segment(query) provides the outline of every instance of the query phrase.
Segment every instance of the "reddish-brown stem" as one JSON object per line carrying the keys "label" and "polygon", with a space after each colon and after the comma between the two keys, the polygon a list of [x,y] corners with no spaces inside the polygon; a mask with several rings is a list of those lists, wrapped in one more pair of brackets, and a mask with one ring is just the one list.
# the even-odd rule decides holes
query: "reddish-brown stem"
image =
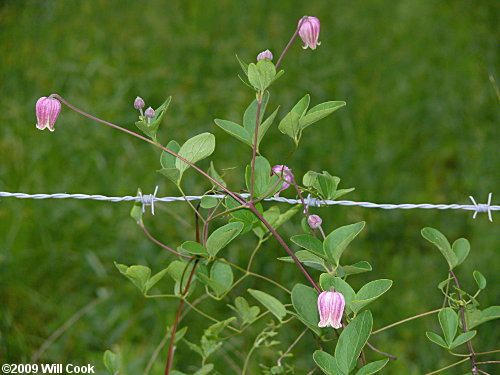
{"label": "reddish-brown stem", "polygon": [[256,156],[258,145],[258,133],[260,118],[261,107],[262,101],[262,96],[260,91],[259,91],[256,98],[257,102],[257,108],[255,124],[255,128],[254,139],[252,159],[251,164],[250,197],[250,201],[253,201],[254,197],[254,184],[255,168],[255,164]]}
{"label": "reddish-brown stem", "polygon": [[283,51],[278,60],[276,64],[276,68],[278,68],[280,64],[286,53],[297,36],[300,29],[303,23],[307,18],[307,16],[303,16],[295,32],[292,36],[290,40]]}
{"label": "reddish-brown stem", "polygon": [[[305,214],[307,219],[309,216],[309,212],[308,207],[297,184],[294,177],[292,177],[292,181],[295,189],[299,197],[304,208]],[[317,237],[315,230],[312,228],[311,227],[312,235],[315,237]]]}
{"label": "reddish-brown stem", "polygon": [[150,240],[158,245],[163,248],[174,254],[188,259],[192,259],[194,257],[187,255],[178,252],[166,245],[162,243],[153,237],[144,225],[143,223],[139,225],[141,228]]}
{"label": "reddish-brown stem", "polygon": [[366,342],[366,344],[370,349],[374,351],[391,359],[396,360],[397,360],[397,357],[393,355],[386,353],[376,348],[368,342]]}
{"label": "reddish-brown stem", "polygon": [[[179,324],[181,311],[186,299],[182,298],[179,303],[174,324],[172,328],[169,346],[168,351],[168,355],[166,364],[165,375],[169,375],[173,363],[174,351],[174,344],[176,331]],[[185,289],[182,294],[182,296],[185,297],[189,290],[199,259],[196,259],[188,279]],[[182,285],[182,279],[181,281],[181,287]]]}
{"label": "reddish-brown stem", "polygon": [[288,246],[280,235],[276,231],[264,218],[255,207],[252,203],[249,206],[250,209],[268,229],[292,258],[296,264],[300,269],[315,289],[320,293],[322,292],[321,288],[317,284],[312,278],[304,267],[300,262],[293,252]]}
{"label": "reddish-brown stem", "polygon": [[[467,342],[467,347],[470,354],[471,370],[474,375],[478,373],[475,360],[474,351],[470,340],[468,341]],[[463,301],[460,291],[459,292],[460,286],[458,280],[456,276],[452,270],[450,268],[449,272],[453,279],[456,287],[457,289],[457,295],[459,300]],[[466,333],[467,331],[464,307],[460,305],[460,309],[459,307],[461,317],[462,325],[463,332]]]}

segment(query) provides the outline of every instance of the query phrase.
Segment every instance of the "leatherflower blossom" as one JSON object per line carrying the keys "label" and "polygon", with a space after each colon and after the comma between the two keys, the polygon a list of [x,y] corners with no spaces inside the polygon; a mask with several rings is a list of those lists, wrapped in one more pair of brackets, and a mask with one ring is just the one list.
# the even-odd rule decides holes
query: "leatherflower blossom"
{"label": "leatherflower blossom", "polygon": [[272,61],[273,57],[273,55],[270,50],[266,50],[258,54],[257,59],[257,61],[259,61],[263,59],[267,59]]}
{"label": "leatherflower blossom", "polygon": [[320,31],[320,23],[319,19],[315,17],[311,17],[307,16],[305,20],[301,19],[299,21],[299,26],[302,21],[302,24],[299,31],[299,35],[302,40],[305,44],[302,48],[306,49],[309,47],[314,50],[315,50],[317,46],[321,44],[318,40]]}
{"label": "leatherflower blossom", "polygon": [[54,131],[54,126],[57,119],[59,115],[61,108],[61,103],[57,99],[53,98],[41,97],[36,104],[36,113],[37,121],[36,128],[43,130],[47,127],[51,132]]}
{"label": "leatherflower blossom", "polygon": [[318,324],[319,327],[326,327],[330,326],[336,329],[343,327],[341,321],[345,305],[345,300],[343,294],[339,292],[335,292],[332,287],[331,290],[322,292],[318,297],[318,309],[320,317],[320,321]]}
{"label": "leatherflower blossom", "polygon": [[309,225],[311,229],[316,229],[320,227],[321,227],[322,221],[322,219],[317,215],[310,215],[307,220]]}
{"label": "leatherflower blossom", "polygon": [[272,174],[278,175],[278,176],[282,177],[284,181],[283,182],[281,187],[279,191],[276,195],[279,195],[280,192],[288,188],[293,182],[294,176],[291,169],[284,165],[276,165],[272,167]]}

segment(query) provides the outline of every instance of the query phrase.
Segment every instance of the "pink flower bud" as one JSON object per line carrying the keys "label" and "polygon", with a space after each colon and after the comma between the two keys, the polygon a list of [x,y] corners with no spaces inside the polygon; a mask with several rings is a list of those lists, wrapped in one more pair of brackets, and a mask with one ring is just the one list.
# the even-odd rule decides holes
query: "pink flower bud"
{"label": "pink flower bud", "polygon": [[134,102],[134,108],[140,110],[143,108],[144,108],[145,104],[144,100],[141,97],[137,96]]}
{"label": "pink flower bud", "polygon": [[306,20],[300,19],[299,22],[299,26],[302,21],[302,25],[299,31],[299,35],[305,44],[302,48],[306,49],[309,47],[314,50],[316,49],[316,46],[322,44],[318,41],[320,30],[320,22],[318,18],[314,17],[306,17]]}
{"label": "pink flower bud", "polygon": [[345,301],[344,297],[342,293],[333,291],[333,287],[331,291],[325,291],[321,293],[318,297],[318,309],[320,317],[320,321],[318,324],[319,327],[327,327],[329,326],[337,329],[342,327],[341,321],[345,305]]}
{"label": "pink flower bud", "polygon": [[286,189],[293,183],[294,177],[294,176],[291,169],[284,165],[275,165],[272,169],[272,174],[275,174],[283,178],[284,181],[280,190],[276,195],[277,195],[282,191]]}
{"label": "pink flower bud", "polygon": [[259,61],[263,59],[267,59],[272,61],[273,57],[273,55],[268,49],[258,54],[257,59],[257,61]]}
{"label": "pink flower bud", "polygon": [[54,131],[54,126],[61,109],[61,104],[58,100],[53,98],[41,97],[36,104],[36,112],[37,122],[36,127],[41,130],[45,129],[47,126],[50,131]]}
{"label": "pink flower bud", "polygon": [[322,221],[322,219],[317,215],[310,215],[308,218],[308,223],[311,229],[316,229],[320,227],[321,227]]}
{"label": "pink flower bud", "polygon": [[152,118],[155,116],[155,112],[152,107],[149,107],[145,110],[144,115],[148,120],[147,119],[149,125],[151,119]]}

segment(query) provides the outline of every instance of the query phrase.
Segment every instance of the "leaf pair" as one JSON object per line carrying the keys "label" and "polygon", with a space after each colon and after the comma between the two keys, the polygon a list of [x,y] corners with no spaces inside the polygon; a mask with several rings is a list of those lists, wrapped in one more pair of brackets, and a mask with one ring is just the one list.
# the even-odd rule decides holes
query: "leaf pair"
{"label": "leaf pair", "polygon": [[450,270],[461,264],[466,258],[470,250],[470,244],[468,240],[464,238],[457,239],[452,247],[446,237],[438,230],[430,227],[427,227],[422,229],[421,233],[424,238],[435,245],[439,250],[447,261]]}
{"label": "leaf pair", "polygon": [[[335,348],[334,356],[320,350],[314,351],[313,358],[316,363],[325,374],[332,375],[347,375],[353,371],[358,361],[359,356],[371,333],[373,322],[371,312],[367,310],[351,321],[342,332]],[[382,360],[370,363],[362,367],[355,375],[365,375],[374,374],[385,366],[389,359]]]}
{"label": "leaf pair", "polygon": [[222,296],[232,286],[234,279],[232,268],[227,264],[221,261],[215,261],[212,265],[210,269],[210,274],[208,275],[198,269],[198,272],[196,274],[199,280],[212,289],[217,296]]}
{"label": "leaf pair", "polygon": [[344,295],[346,306],[346,310],[354,312],[356,314],[363,308],[387,292],[392,286],[392,280],[386,279],[381,279],[372,281],[366,284],[356,293],[349,284],[342,279],[329,274],[325,273],[320,276],[320,285],[323,290],[329,290],[333,287],[335,291],[340,292]]}
{"label": "leaf pair", "polygon": [[295,106],[291,110],[280,122],[278,127],[281,132],[291,137],[297,146],[302,136],[302,132],[305,128],[329,115],[338,109],[346,105],[346,103],[342,101],[331,101],[320,104],[308,110],[310,99],[309,94],[306,94],[303,98],[299,100]]}
{"label": "leaf pair", "polygon": [[[216,119],[214,121],[220,128],[229,134],[247,145],[253,149],[258,105],[257,98],[246,108],[243,118],[243,126],[237,123],[228,120]],[[277,114],[279,107],[264,121],[263,120],[265,112],[270,96],[267,91],[262,95],[261,103],[257,141],[257,152],[259,152],[259,145],[272,124]]]}
{"label": "leaf pair", "polygon": [[129,267],[123,264],[119,264],[115,262],[115,265],[119,271],[121,273],[126,277],[140,290],[143,295],[147,295],[147,293],[167,272],[168,268],[163,270],[159,272],[153,276],[151,276],[151,270],[149,267],[140,265],[134,265]]}
{"label": "leaf pair", "polygon": [[308,171],[303,178],[303,182],[304,186],[314,189],[317,194],[324,200],[334,200],[347,193],[354,190],[354,188],[337,190],[338,185],[340,181],[340,178],[335,176],[330,175],[328,172],[324,171],[321,174],[317,172],[312,171]]}
{"label": "leaf pair", "polygon": [[[202,133],[189,139],[181,146],[175,141],[170,141],[166,148],[193,164],[211,155],[215,149],[215,138],[213,134],[209,133]],[[177,157],[163,150],[160,160],[162,168],[158,172],[164,175],[177,185],[180,184],[183,174],[190,166],[189,164]]]}
{"label": "leaf pair", "polygon": [[455,338],[458,326],[458,314],[451,308],[443,308],[438,315],[440,325],[443,332],[444,338],[433,332],[426,332],[427,338],[438,345],[450,350],[471,340],[476,335],[476,331],[470,331],[462,333]]}

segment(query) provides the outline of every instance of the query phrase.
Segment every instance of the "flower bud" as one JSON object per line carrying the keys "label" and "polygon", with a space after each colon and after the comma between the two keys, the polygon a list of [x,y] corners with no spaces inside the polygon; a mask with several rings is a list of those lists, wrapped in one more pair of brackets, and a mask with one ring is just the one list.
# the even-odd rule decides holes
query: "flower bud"
{"label": "flower bud", "polygon": [[143,108],[144,108],[145,104],[144,100],[141,97],[137,96],[134,102],[134,108],[140,110]]}
{"label": "flower bud", "polygon": [[259,61],[263,59],[267,59],[272,61],[273,57],[273,54],[268,49],[258,54],[257,59],[257,61]]}
{"label": "flower bud", "polygon": [[293,183],[294,177],[294,176],[291,169],[284,165],[275,165],[272,169],[272,174],[275,174],[284,179],[282,186],[280,190],[276,195],[277,195],[282,191],[286,189]]}
{"label": "flower bud", "polygon": [[318,309],[320,317],[320,321],[318,324],[319,327],[325,327],[329,326],[337,329],[342,327],[341,321],[345,305],[345,300],[343,294],[339,292],[335,292],[332,287],[331,291],[325,291],[321,293],[318,297]]}
{"label": "flower bud", "polygon": [[155,115],[155,112],[152,107],[149,107],[145,110],[144,115],[148,120],[148,123],[150,123],[151,117],[152,119]]}
{"label": "flower bud", "polygon": [[36,127],[41,130],[45,129],[47,126],[50,131],[54,131],[54,126],[61,109],[61,103],[57,99],[53,98],[41,97],[36,104],[36,112],[37,122]]}
{"label": "flower bud", "polygon": [[318,18],[314,17],[310,17],[306,16],[305,20],[301,19],[299,21],[299,26],[302,22],[302,24],[299,31],[299,35],[305,44],[302,48],[306,49],[309,47],[314,50],[316,49],[316,46],[322,44],[318,41],[320,29],[320,22]]}
{"label": "flower bud", "polygon": [[322,219],[317,215],[310,215],[307,220],[308,220],[308,223],[311,229],[315,229],[320,228],[322,223]]}

